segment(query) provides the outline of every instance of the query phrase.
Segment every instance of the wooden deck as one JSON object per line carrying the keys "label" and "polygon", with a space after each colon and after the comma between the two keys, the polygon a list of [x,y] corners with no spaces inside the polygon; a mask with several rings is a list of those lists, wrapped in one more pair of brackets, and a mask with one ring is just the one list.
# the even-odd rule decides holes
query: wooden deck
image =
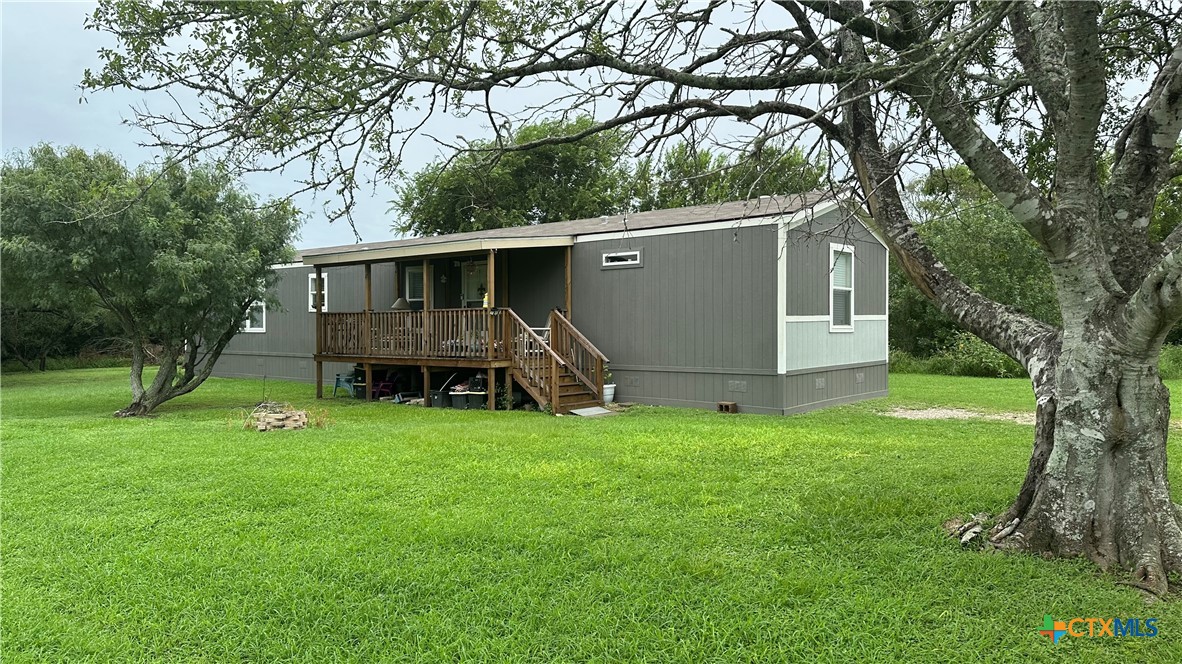
{"label": "wooden deck", "polygon": [[[594,404],[602,405],[604,356],[561,314],[552,312],[548,326],[549,342],[528,326],[512,309],[504,308],[475,309],[438,309],[422,311],[319,312],[316,321],[316,354],[318,385],[322,386],[321,363],[326,361],[362,364],[368,373],[374,364],[422,366],[429,391],[429,376],[426,367],[448,367],[502,369],[542,406],[550,406],[554,413]],[[490,386],[495,387],[495,374],[490,370]],[[490,409],[495,399],[489,399]]]}

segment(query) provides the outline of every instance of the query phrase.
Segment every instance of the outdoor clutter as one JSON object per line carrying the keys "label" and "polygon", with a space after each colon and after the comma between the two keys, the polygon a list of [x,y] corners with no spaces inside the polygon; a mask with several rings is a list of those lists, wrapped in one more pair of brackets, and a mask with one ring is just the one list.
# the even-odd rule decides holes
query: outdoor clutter
{"label": "outdoor clutter", "polygon": [[291,430],[307,428],[308,420],[308,415],[306,411],[293,409],[288,406],[272,402],[265,402],[258,405],[251,414],[248,421],[259,431],[280,430]]}

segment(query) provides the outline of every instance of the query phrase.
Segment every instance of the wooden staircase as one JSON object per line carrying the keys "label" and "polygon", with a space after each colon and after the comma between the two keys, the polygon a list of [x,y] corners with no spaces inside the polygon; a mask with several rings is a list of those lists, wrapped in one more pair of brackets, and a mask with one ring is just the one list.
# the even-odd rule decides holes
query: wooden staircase
{"label": "wooden staircase", "polygon": [[558,381],[560,412],[566,413],[576,409],[603,405],[602,398],[596,394],[579,380],[566,366],[560,368]]}
{"label": "wooden staircase", "polygon": [[576,409],[603,405],[603,370],[608,360],[566,318],[556,311],[551,312],[548,331],[549,339],[543,339],[511,310],[508,311],[506,336],[512,365],[509,375],[543,408],[548,407],[555,414],[564,414]]}

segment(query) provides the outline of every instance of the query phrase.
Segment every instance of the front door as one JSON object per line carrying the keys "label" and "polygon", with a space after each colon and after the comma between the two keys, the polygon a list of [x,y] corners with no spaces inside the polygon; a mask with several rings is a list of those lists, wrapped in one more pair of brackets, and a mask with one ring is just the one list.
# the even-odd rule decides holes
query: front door
{"label": "front door", "polygon": [[488,289],[487,278],[487,261],[464,261],[461,266],[461,277],[462,293],[461,297],[464,307],[478,308],[483,306],[483,298]]}

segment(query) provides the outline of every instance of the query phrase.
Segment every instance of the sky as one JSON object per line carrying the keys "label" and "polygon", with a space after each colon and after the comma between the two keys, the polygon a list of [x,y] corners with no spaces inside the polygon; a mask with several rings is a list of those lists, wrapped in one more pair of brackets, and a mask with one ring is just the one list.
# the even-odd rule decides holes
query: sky
{"label": "sky", "polygon": [[[2,0],[0,6],[2,77],[0,81],[0,147],[5,155],[45,142],[61,145],[76,145],[89,150],[105,150],[120,156],[129,167],[154,160],[159,153],[139,145],[150,138],[144,131],[124,124],[132,106],[146,103],[141,93],[127,90],[105,91],[84,95],[79,86],[85,69],[100,70],[99,48],[115,44],[110,36],[83,28],[85,18],[96,6],[91,2],[13,2]],[[345,221],[330,222],[321,209],[326,193],[315,199],[309,194],[296,199],[297,205],[308,214],[296,247],[303,248],[348,244],[356,240]],[[358,231],[366,242],[397,237],[390,228],[396,218],[388,210],[394,192],[388,187],[374,195],[359,193],[359,209],[354,213]],[[300,188],[293,178],[277,174],[254,174],[243,180],[248,188],[261,198],[283,197]],[[433,129],[446,137],[463,134],[474,137],[483,134],[483,127],[474,121],[447,117],[435,119]],[[442,155],[426,141],[407,153],[404,167],[411,173]],[[151,108],[164,100],[149,97],[146,102]]]}

